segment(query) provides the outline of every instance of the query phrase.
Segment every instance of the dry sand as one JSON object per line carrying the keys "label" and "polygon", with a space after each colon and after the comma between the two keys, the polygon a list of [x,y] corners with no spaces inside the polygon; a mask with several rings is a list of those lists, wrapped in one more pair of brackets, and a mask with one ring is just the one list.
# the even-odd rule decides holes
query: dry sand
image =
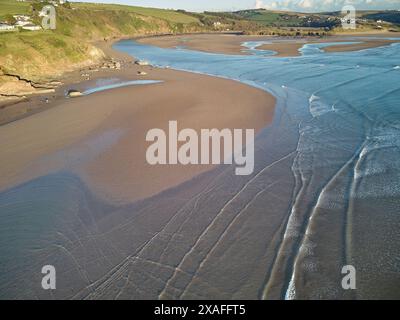
{"label": "dry sand", "polygon": [[[87,96],[71,99],[56,99],[47,110],[0,127],[0,143],[2,150],[0,161],[0,191],[28,180],[67,168],[76,173],[95,191],[108,200],[119,202],[132,201],[153,195],[169,187],[177,185],[208,169],[212,166],[197,165],[151,166],[145,160],[146,149],[151,144],[145,141],[146,132],[153,128],[160,128],[168,132],[168,121],[177,119],[179,129],[188,128],[199,130],[203,128],[253,128],[258,131],[271,121],[273,114],[275,99],[264,91],[233,81],[172,70],[163,70],[150,67],[140,67],[132,64],[120,72],[109,72],[108,78],[117,78],[121,81],[137,79],[163,80],[163,83],[126,87],[100,92]],[[68,86],[79,89],[94,85],[96,80]],[[149,74],[145,76],[136,75],[139,70],[145,71]],[[101,78],[105,74],[96,76]]]}
{"label": "dry sand", "polygon": [[[243,51],[244,47],[240,45],[247,41],[269,41],[274,43],[261,45],[258,49],[275,51],[278,53],[273,57],[283,57],[296,56],[300,55],[299,50],[305,43],[311,43],[345,41],[352,42],[354,41],[345,36],[334,36],[326,38],[317,38],[313,37],[305,38],[296,38],[288,39],[269,36],[263,36],[225,35],[214,35],[195,35],[167,36],[144,38],[138,40],[139,42],[166,48],[172,48],[178,46],[184,46],[189,49],[201,51],[227,54],[242,55],[249,54]],[[328,47],[326,51],[332,52],[351,51],[387,45],[397,41],[383,40],[374,40],[364,39],[362,44],[354,44]]]}

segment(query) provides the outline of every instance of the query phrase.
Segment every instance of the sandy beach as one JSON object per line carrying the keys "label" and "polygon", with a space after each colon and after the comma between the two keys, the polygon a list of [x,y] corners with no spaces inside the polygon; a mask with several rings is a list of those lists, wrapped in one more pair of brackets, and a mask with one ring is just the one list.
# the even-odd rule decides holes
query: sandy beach
{"label": "sandy beach", "polygon": [[[68,168],[79,175],[98,194],[110,201],[127,202],[145,198],[189,179],[212,168],[212,165],[166,166],[149,166],[145,160],[145,151],[149,144],[145,140],[146,132],[152,128],[167,129],[169,120],[177,120],[181,129],[189,127],[198,131],[202,128],[254,128],[257,132],[271,122],[274,112],[275,98],[263,91],[233,81],[185,72],[136,65],[133,58],[127,54],[112,49],[112,41],[102,41],[95,44],[110,58],[123,64],[122,70],[97,70],[88,74],[87,80],[82,80],[83,71],[73,72],[65,76],[63,85],[56,89],[54,94],[34,95],[25,101],[3,107],[0,113],[0,121],[7,124],[0,127],[0,142],[2,146],[0,190],[4,190],[42,175]],[[168,36],[141,38],[139,42],[167,48],[183,45],[194,50],[230,54],[246,54],[240,44],[246,41],[271,41],[271,37],[247,36],[226,34],[222,35],[208,35]],[[163,83],[131,86],[108,90],[75,99],[65,99],[65,92],[70,89],[87,90],[111,79],[115,82],[138,80],[159,80]],[[334,37],[327,39],[272,40],[272,44],[261,45],[260,49],[277,51],[279,57],[299,55],[298,49],[306,43],[320,42],[349,41],[342,38]],[[394,41],[376,39],[357,44],[330,46],[323,49],[329,52],[349,51],[387,45]],[[87,155],[85,150],[97,139],[117,141]],[[72,160],[75,154],[85,154],[83,161]]]}
{"label": "sandy beach", "polygon": [[[398,76],[396,62],[397,46],[386,47],[375,57],[359,52],[366,66],[360,65],[358,56],[320,54],[318,66],[303,62],[315,56],[293,59],[266,59],[262,57],[225,57],[190,53],[188,57],[157,51],[154,60],[171,67],[164,69],[134,64],[135,59],[127,54],[113,50],[111,40],[96,43],[120,69],[80,70],[65,77],[52,95],[37,95],[1,109],[0,143],[2,150],[0,158],[0,256],[4,257],[0,277],[0,298],[17,299],[318,299],[398,298],[398,265],[392,258],[384,262],[381,257],[398,257],[398,218],[398,194],[389,192],[398,190],[399,170],[392,168],[396,154],[385,152],[396,148],[376,148],[376,140],[365,136],[366,131],[373,133],[376,139],[388,138],[392,142],[397,135],[382,135],[388,127],[397,130],[394,121]],[[144,157],[149,143],[144,140],[149,129],[158,128],[166,131],[170,120],[177,120],[179,128],[256,129],[254,173],[247,176],[235,176],[234,165],[176,165],[150,166]],[[181,45],[200,51],[245,55],[240,44],[245,41],[275,41],[260,48],[277,51],[279,56],[296,56],[300,47],[309,42],[352,41],[344,36],[321,39],[294,39],[225,35],[185,35],[187,36],[143,38],[140,42],[168,48]],[[154,80],[158,83],[125,86],[67,99],[64,93],[71,89],[82,91],[133,80]],[[360,283],[358,292],[341,290],[343,263],[356,266]],[[40,267],[52,264],[57,270],[57,291],[42,291]],[[326,50],[344,51],[388,45],[391,41],[366,39],[362,44],[333,46]],[[270,89],[277,98],[264,91],[233,80],[203,75],[195,72],[223,75]],[[386,75],[381,88],[376,82],[374,65],[381,65]],[[152,59],[152,52],[131,43],[130,51]],[[375,152],[378,161],[363,159],[370,152]],[[362,174],[362,166],[378,175]],[[188,65],[192,73],[172,70],[184,68]],[[378,120],[366,123],[364,114]],[[350,67],[343,68],[344,58]]]}
{"label": "sandy beach", "polygon": [[[111,49],[108,42],[101,47],[107,54],[127,65],[123,70],[98,73],[90,80],[64,86],[58,89],[61,95],[45,106],[46,110],[0,127],[0,143],[3,149],[1,158],[0,189],[3,190],[40,176],[67,168],[75,172],[98,194],[108,200],[119,202],[127,202],[148,197],[168,188],[179,184],[212,167],[211,165],[182,165],[150,166],[145,159],[146,150],[150,143],[145,141],[146,132],[154,127],[167,130],[170,119],[178,121],[179,129],[192,128],[198,131],[203,128],[235,128],[239,129],[252,128],[257,132],[271,121],[273,115],[275,99],[265,92],[233,81],[195,74],[146,66],[140,67],[132,63],[132,58]],[[109,90],[78,98],[66,99],[61,93],[68,88],[83,90],[96,85],[99,80],[109,78],[120,81],[152,79],[163,83],[130,86]],[[138,75],[139,71],[146,72],[148,75]]]}
{"label": "sandy beach", "polygon": [[[305,43],[338,42],[336,41],[353,42],[346,36],[332,36],[321,38],[310,37],[308,38],[293,38],[291,39],[267,36],[257,36],[235,35],[226,34],[224,35],[191,35],[173,36],[151,37],[137,40],[142,43],[153,45],[165,48],[173,48],[179,46],[183,46],[189,49],[207,52],[238,55],[244,55],[249,54],[243,51],[246,48],[240,45],[244,42],[253,41],[267,41],[272,43],[262,45],[257,48],[263,50],[272,50],[278,53],[273,57],[281,57],[300,56],[299,50]],[[354,51],[358,50],[388,45],[396,41],[380,39],[377,40],[363,39],[361,44],[353,44],[327,47],[326,50],[330,52]]]}

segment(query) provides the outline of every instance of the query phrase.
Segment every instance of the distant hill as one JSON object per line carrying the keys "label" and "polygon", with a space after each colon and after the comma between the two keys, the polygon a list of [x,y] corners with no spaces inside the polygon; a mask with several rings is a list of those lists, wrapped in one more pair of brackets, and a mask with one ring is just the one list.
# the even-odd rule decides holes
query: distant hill
{"label": "distant hill", "polygon": [[400,25],[400,11],[392,10],[391,11],[377,12],[364,12],[361,17],[368,19],[378,21],[376,20],[380,20]]}
{"label": "distant hill", "polygon": [[248,10],[238,11],[234,13],[236,15],[244,19],[257,22],[265,26],[274,27],[300,27],[323,28],[332,29],[336,27],[340,24],[340,20],[331,16],[327,15],[317,14],[310,14],[291,12],[287,12],[273,11],[262,9],[256,9],[254,10]]}
{"label": "distant hill", "polygon": [[[274,11],[262,9],[252,9],[219,14],[223,17],[229,14],[233,18],[237,18],[246,21],[251,21],[266,28],[272,28],[285,29],[290,28],[294,29],[317,28],[324,30],[331,30],[337,32],[341,32],[341,20],[342,12],[304,13],[294,12]],[[379,29],[385,30],[400,31],[400,11],[392,10],[386,10],[384,11],[357,11],[356,17],[358,26],[358,31],[365,31]],[[282,34],[278,30],[277,34]]]}

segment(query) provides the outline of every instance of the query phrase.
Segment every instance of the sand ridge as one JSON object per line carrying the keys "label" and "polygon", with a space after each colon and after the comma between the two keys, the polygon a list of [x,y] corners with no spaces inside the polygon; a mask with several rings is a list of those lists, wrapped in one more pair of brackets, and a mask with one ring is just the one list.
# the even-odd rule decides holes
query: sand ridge
{"label": "sand ridge", "polygon": [[[272,36],[253,36],[226,34],[222,35],[208,34],[206,35],[193,35],[165,36],[144,38],[138,39],[138,42],[157,46],[165,48],[171,48],[179,46],[184,46],[189,49],[207,52],[238,55],[247,55],[246,48],[242,46],[242,42],[255,41],[263,41],[272,42],[269,44],[263,44],[257,49],[277,51],[277,54],[270,57],[283,57],[300,56],[299,50],[304,44],[311,43],[338,42],[339,41],[350,42],[354,42],[350,36],[332,36],[321,38],[310,37],[302,38],[287,38]],[[324,48],[330,52],[355,51],[362,49],[370,48],[388,45],[397,41],[381,39],[370,39],[366,38],[356,41],[361,41],[361,44],[352,44],[337,46],[331,46]]]}

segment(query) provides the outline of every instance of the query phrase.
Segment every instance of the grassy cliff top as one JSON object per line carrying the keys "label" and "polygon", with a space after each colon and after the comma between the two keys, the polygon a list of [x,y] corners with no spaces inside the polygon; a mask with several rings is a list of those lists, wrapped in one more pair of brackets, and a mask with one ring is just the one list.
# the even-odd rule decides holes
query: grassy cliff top
{"label": "grassy cliff top", "polygon": [[[105,39],[105,38],[163,33],[178,33],[201,30],[201,25],[197,18],[183,13],[171,10],[154,9],[115,5],[111,5],[79,3],[72,3],[56,7],[56,30],[48,30],[30,31],[19,28],[15,31],[0,32],[0,68],[3,73],[15,74],[25,78],[36,80],[56,75],[68,70],[95,63],[103,58],[100,52],[96,51],[91,42]],[[37,1],[27,2],[19,2],[15,0],[0,0],[0,17],[15,14],[26,14],[30,15],[34,24],[41,25],[41,18],[38,13],[45,4]]]}
{"label": "grassy cliff top", "polygon": [[187,24],[188,23],[197,23],[200,21],[198,19],[190,15],[180,12],[174,10],[170,10],[153,8],[149,8],[133,6],[114,4],[108,4],[86,3],[71,3],[71,6],[77,8],[83,8],[92,10],[103,11],[108,11],[112,10],[117,11],[122,11],[134,13],[141,15],[146,16],[163,19],[171,22]]}

